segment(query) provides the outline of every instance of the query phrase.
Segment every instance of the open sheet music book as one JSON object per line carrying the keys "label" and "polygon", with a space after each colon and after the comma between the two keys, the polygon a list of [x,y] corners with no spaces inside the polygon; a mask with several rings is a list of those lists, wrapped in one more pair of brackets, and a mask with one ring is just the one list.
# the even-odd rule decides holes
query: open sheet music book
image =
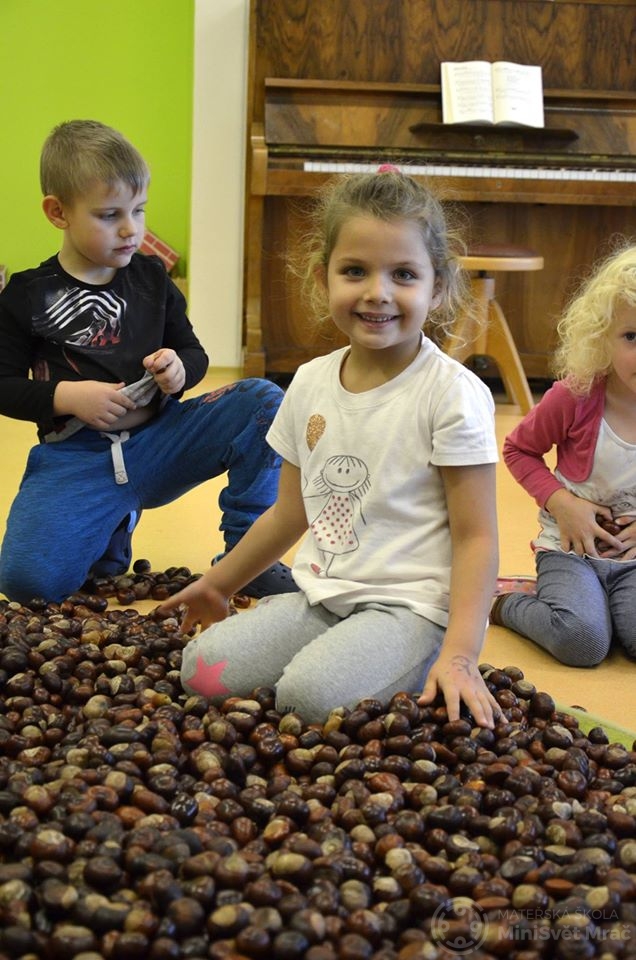
{"label": "open sheet music book", "polygon": [[517,125],[541,128],[544,124],[542,72],[540,66],[519,64],[505,61],[490,62],[488,61],[441,62],[441,81],[443,122],[451,124],[488,124]]}

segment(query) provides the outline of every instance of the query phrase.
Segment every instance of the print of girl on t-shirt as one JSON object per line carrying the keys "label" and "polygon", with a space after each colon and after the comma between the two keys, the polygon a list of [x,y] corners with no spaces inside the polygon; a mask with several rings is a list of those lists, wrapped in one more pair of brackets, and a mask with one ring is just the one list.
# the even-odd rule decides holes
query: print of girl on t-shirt
{"label": "print of girl on t-shirt", "polygon": [[347,455],[336,455],[328,458],[314,483],[318,488],[318,493],[311,496],[304,495],[306,502],[314,496],[327,499],[319,513],[309,525],[317,547],[324,556],[324,570],[312,564],[312,568],[317,575],[327,576],[335,556],[355,551],[360,546],[356,532],[356,509],[362,524],[366,522],[363,515],[360,500],[370,486],[369,472],[365,462],[356,457]]}

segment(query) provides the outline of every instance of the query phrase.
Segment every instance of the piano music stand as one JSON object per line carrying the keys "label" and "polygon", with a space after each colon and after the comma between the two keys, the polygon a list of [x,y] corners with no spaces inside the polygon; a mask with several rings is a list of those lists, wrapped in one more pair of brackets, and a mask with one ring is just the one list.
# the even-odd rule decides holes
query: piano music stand
{"label": "piano music stand", "polygon": [[459,258],[461,265],[470,272],[473,292],[481,315],[480,322],[470,317],[460,317],[457,322],[453,337],[446,342],[444,349],[447,354],[463,363],[471,357],[480,355],[489,357],[497,364],[508,398],[519,406],[523,414],[527,413],[534,405],[527,379],[505,316],[495,297],[495,279],[492,274],[499,271],[516,271],[541,270],[545,260],[533,250],[513,246],[475,245]]}

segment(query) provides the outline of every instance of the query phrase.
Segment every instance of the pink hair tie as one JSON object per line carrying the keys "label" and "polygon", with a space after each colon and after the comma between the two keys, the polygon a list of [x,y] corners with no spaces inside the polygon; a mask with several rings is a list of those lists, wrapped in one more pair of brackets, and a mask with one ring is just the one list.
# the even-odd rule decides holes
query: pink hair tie
{"label": "pink hair tie", "polygon": [[387,164],[383,164],[378,167],[377,173],[399,173],[401,172],[398,166],[388,163]]}

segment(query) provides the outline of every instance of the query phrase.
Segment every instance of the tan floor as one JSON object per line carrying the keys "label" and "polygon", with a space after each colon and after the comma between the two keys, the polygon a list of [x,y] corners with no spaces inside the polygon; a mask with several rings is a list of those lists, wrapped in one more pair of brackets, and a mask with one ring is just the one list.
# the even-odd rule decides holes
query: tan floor
{"label": "tan floor", "polygon": [[[597,668],[584,670],[563,666],[529,641],[504,628],[489,627],[481,659],[499,667],[515,665],[522,669],[527,679],[565,705],[578,705],[618,725],[636,731],[636,699],[632,685],[636,676],[636,666],[617,651]],[[196,572],[205,570],[214,554],[222,549],[222,537],[218,531],[219,513],[217,499],[223,484],[223,477],[208,482],[171,505],[144,513],[135,536],[135,558],[146,557],[157,571],[173,565],[186,565]],[[498,470],[498,496],[500,539],[500,575],[533,575],[534,569],[529,543],[536,530],[536,507],[500,463]],[[35,438],[34,425],[0,418],[0,445],[3,451],[3,467],[0,485],[0,516],[5,518],[21,477],[27,453]],[[496,419],[500,449],[504,437],[519,420],[519,409],[514,405],[498,404]],[[231,379],[231,372],[216,370],[198,390],[215,387]]]}

